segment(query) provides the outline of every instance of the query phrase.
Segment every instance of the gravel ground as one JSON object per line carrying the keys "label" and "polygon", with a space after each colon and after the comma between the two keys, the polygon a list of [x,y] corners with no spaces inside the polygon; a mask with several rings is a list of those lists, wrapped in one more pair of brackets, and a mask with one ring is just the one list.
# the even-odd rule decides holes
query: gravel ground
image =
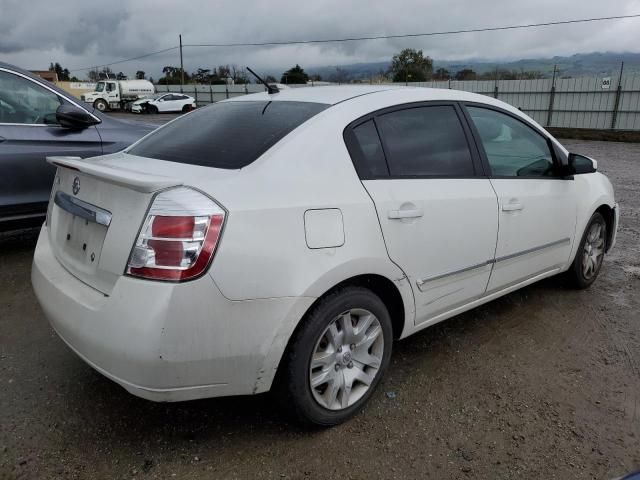
{"label": "gravel ground", "polygon": [[35,300],[28,277],[35,239],[30,235],[3,240],[0,249],[0,478],[336,478],[421,478],[608,479],[640,467],[640,245],[640,144],[564,141],[569,149],[599,158],[601,170],[611,176],[623,211],[617,247],[606,259],[600,278],[588,291],[567,290],[557,278],[543,281],[396,343],[390,370],[367,408],[347,424],[329,430],[303,431],[283,417],[269,395],[159,405],[132,396],[84,364],[54,335]]}

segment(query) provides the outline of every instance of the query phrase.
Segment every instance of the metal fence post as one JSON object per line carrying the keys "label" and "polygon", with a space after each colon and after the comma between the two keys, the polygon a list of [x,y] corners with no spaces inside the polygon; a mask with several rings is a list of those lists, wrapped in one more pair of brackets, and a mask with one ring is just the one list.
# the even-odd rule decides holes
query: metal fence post
{"label": "metal fence post", "polygon": [[550,97],[549,102],[547,119],[546,126],[550,126],[551,124],[553,113],[553,109],[556,90],[555,85],[555,81],[556,75],[557,65],[554,65],[554,69],[552,79],[552,84],[550,92]]}
{"label": "metal fence post", "polygon": [[616,91],[613,110],[612,115],[611,130],[615,129],[617,118],[622,90],[621,84],[622,82],[622,77],[624,65],[624,62],[622,62],[621,65],[618,84]]}
{"label": "metal fence post", "polygon": [[225,84],[225,91],[226,97],[228,100],[229,96],[228,84]]}
{"label": "metal fence post", "polygon": [[246,95],[249,93],[248,90],[247,84],[244,84],[244,88],[245,94]]}
{"label": "metal fence post", "polygon": [[213,92],[211,84],[209,85],[210,89],[209,87],[210,99],[210,103],[213,103]]}
{"label": "metal fence post", "polygon": [[197,85],[194,85],[194,95],[196,106],[197,108],[198,104],[198,94]]}

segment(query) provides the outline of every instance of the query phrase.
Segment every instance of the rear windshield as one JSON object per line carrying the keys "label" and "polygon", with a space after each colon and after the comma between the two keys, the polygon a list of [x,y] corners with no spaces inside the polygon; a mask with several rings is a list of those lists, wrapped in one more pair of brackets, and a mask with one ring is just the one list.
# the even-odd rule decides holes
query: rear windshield
{"label": "rear windshield", "polygon": [[195,111],[184,117],[173,122],[147,137],[128,151],[131,154],[151,158],[187,164],[226,169],[238,169],[249,165],[291,131],[329,106],[325,104],[304,102],[275,101],[237,101],[218,103]]}

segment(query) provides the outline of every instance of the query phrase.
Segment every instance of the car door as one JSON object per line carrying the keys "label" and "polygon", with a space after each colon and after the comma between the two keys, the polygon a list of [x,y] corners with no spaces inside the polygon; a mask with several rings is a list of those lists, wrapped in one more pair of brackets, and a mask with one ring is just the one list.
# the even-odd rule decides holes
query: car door
{"label": "car door", "polygon": [[119,103],[120,99],[119,85],[115,82],[106,82],[106,96],[107,100],[110,105],[114,103]]}
{"label": "car door", "polygon": [[175,107],[176,111],[182,111],[185,106],[191,107],[192,105],[195,101],[193,98],[186,95],[180,95],[175,97],[177,98],[177,99]]}
{"label": "car door", "polygon": [[160,112],[169,112],[173,110],[173,104],[175,103],[173,94],[167,94],[159,99],[157,104],[159,113]]}
{"label": "car door", "polygon": [[102,150],[100,138],[95,127],[78,130],[63,128],[56,123],[55,113],[58,106],[68,101],[52,90],[22,74],[5,69],[0,69],[0,231],[9,228],[9,222],[13,223],[30,218],[37,220],[45,214],[55,170],[56,169],[45,161],[45,156],[56,155],[63,155],[87,157],[101,154]]}
{"label": "car door", "polygon": [[498,213],[496,196],[488,179],[483,176],[480,163],[467,126],[462,122],[459,107],[453,103],[426,103],[385,110],[363,119],[346,131],[345,135],[363,184],[374,202],[389,256],[405,273],[414,291],[417,324],[436,320],[439,315],[477,299],[483,295],[488,282],[496,245]]}
{"label": "car door", "polygon": [[500,290],[541,275],[556,271],[569,260],[576,224],[577,202],[575,191],[575,182],[561,174],[561,169],[550,139],[534,126],[515,114],[481,105],[466,104],[465,108],[479,145],[485,166],[497,195],[499,204],[499,231],[495,262],[488,287],[488,293]]}

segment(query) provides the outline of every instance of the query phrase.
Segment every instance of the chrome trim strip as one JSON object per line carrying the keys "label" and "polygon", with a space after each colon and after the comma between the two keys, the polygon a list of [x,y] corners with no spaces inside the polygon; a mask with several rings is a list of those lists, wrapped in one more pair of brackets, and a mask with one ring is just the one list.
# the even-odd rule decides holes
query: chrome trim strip
{"label": "chrome trim strip", "polygon": [[423,284],[437,280],[447,277],[485,267],[493,263],[492,259],[487,261],[480,264],[475,265],[467,267],[457,270],[445,273],[433,275],[433,276],[423,278],[416,281],[417,286],[420,288]]}
{"label": "chrome trim strip", "polygon": [[422,292],[422,286],[426,283],[463,273],[482,268],[497,263],[543,250],[552,247],[570,243],[571,239],[569,238],[565,238],[560,240],[552,242],[535,247],[498,258],[488,260],[485,262],[449,272],[435,275],[416,280],[416,284]]}
{"label": "chrome trim strip", "polygon": [[525,250],[504,256],[496,258],[491,263],[496,263],[512,259],[514,258],[532,253],[549,248],[560,245],[570,243],[571,239],[569,238],[566,238],[559,240],[545,244]]}
{"label": "chrome trim strip", "polygon": [[71,196],[61,191],[55,193],[54,201],[57,206],[71,214],[92,222],[108,227],[110,223],[113,215],[108,211],[78,199]]}
{"label": "chrome trim strip", "polygon": [[[101,119],[90,112],[88,110],[66,96],[52,89],[46,85],[28,76],[23,74],[6,68],[0,67],[0,71],[19,76],[31,82],[41,86],[46,89],[58,96],[63,98],[70,103],[83,110],[92,117],[100,123],[102,123]],[[55,126],[55,124],[31,124],[34,126]],[[18,124],[0,123],[2,125],[28,125],[26,124]]]}

